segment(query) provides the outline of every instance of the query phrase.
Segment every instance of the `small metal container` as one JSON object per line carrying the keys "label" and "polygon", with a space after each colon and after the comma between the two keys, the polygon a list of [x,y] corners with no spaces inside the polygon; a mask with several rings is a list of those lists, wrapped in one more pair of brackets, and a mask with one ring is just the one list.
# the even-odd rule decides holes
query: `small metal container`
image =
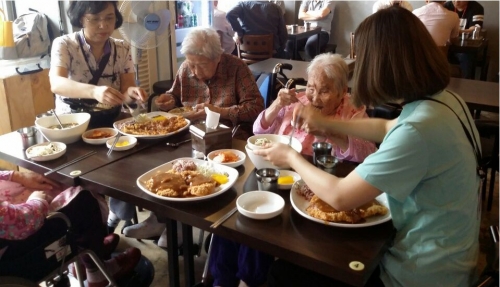
{"label": "small metal container", "polygon": [[298,31],[298,26],[299,25],[295,24],[291,26],[291,31],[292,35],[293,33],[297,33]]}
{"label": "small metal container", "polygon": [[317,157],[317,167],[329,173],[333,173],[334,171],[334,169],[338,162],[338,160],[335,156],[331,155],[320,155],[322,156]]}
{"label": "small metal container", "polygon": [[277,183],[280,172],[279,170],[270,168],[262,168],[264,169],[259,169],[256,171],[256,175],[257,179],[258,189],[264,191],[272,191],[274,192],[278,190],[278,183]]}
{"label": "small metal container", "polygon": [[327,142],[316,142],[312,144],[313,152],[313,164],[317,166],[318,166],[317,160],[320,156],[325,155],[331,155],[332,149],[332,144],[331,144]]}
{"label": "small metal container", "polygon": [[206,127],[205,122],[204,121],[191,125],[189,129],[191,134],[192,144],[193,151],[202,152],[205,156],[212,151],[220,149],[228,149],[232,148],[232,141],[231,128],[219,123],[218,128],[213,129]]}
{"label": "small metal container", "polygon": [[306,22],[305,25],[305,30],[310,30],[311,28],[311,23],[310,22]]}

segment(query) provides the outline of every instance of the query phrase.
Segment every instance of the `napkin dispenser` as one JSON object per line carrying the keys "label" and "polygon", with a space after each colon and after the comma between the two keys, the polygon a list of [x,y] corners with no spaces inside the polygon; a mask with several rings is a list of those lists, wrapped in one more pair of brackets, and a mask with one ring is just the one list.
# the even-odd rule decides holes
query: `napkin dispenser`
{"label": "napkin dispenser", "polygon": [[197,151],[204,153],[206,155],[212,151],[220,149],[228,149],[232,148],[232,139],[231,128],[225,125],[219,123],[215,129],[209,128],[206,126],[204,121],[191,125],[189,129],[191,134],[192,144],[192,148]]}

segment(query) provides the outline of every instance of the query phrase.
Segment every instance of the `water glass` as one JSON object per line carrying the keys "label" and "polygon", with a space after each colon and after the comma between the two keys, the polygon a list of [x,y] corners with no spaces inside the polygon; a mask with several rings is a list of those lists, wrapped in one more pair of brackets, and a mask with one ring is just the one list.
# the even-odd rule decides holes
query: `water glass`
{"label": "water glass", "polygon": [[313,164],[317,166],[317,158],[322,155],[331,155],[332,149],[332,144],[331,144],[327,142],[316,142],[312,144],[313,152]]}
{"label": "water glass", "polygon": [[21,144],[23,149],[26,149],[31,146],[36,144],[37,143],[37,139],[36,135],[38,131],[35,126],[30,126],[32,127],[25,127],[17,130],[18,134],[19,132]]}
{"label": "water glass", "polygon": [[279,170],[271,168],[262,168],[264,169],[259,169],[256,171],[256,175],[257,179],[258,189],[264,191],[274,191],[274,192],[278,190],[278,182],[277,184],[278,178],[280,173]]}

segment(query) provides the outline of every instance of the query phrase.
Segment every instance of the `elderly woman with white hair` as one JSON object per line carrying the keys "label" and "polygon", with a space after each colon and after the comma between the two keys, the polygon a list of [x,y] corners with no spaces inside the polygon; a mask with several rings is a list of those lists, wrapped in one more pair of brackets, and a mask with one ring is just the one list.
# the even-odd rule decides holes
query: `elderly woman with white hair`
{"label": "elderly woman with white hair", "polygon": [[[319,55],[312,60],[307,69],[308,81],[305,93],[296,93],[296,89],[280,89],[277,98],[265,111],[261,112],[254,123],[253,132],[257,134],[290,134],[293,128],[291,122],[295,106],[300,104],[311,105],[320,110],[323,115],[340,119],[362,118],[367,117],[366,107],[356,108],[351,104],[350,96],[347,92],[348,74],[348,69],[347,65],[340,55],[327,53]],[[322,136],[315,136],[302,130],[296,130],[294,135],[302,144],[302,154],[312,155],[312,143],[316,141],[327,141],[333,145],[332,152],[337,158],[361,163],[367,155],[377,151],[374,143],[345,135],[335,134],[326,134]]]}
{"label": "elderly woman with white hair", "polygon": [[192,106],[197,111],[188,118],[192,120],[204,119],[206,115],[204,107],[220,114],[221,122],[233,126],[242,123],[252,123],[256,117],[264,108],[264,103],[251,71],[243,61],[231,55],[223,53],[220,42],[219,36],[216,31],[210,28],[196,28],[187,35],[182,43],[181,52],[186,57],[186,61],[181,64],[171,89],[157,98],[155,102],[160,109],[169,110],[175,107],[186,106]]}
{"label": "elderly woman with white hair", "polygon": [[[251,133],[251,125],[257,116],[264,108],[264,103],[253,76],[246,64],[238,58],[224,53],[221,47],[219,36],[216,31],[210,28],[194,28],[185,38],[182,44],[181,53],[185,55],[186,59],[180,66],[171,89],[158,97],[155,101],[156,105],[162,110],[169,110],[176,107],[185,106],[193,107],[195,112],[187,117],[193,121],[206,119],[205,107],[220,114],[220,122],[231,127],[242,125],[234,137],[246,140]],[[159,247],[166,247],[166,239],[165,224],[158,221],[153,212],[149,217],[141,223],[124,228],[123,232],[125,236],[142,239],[160,237],[158,243]]]}
{"label": "elderly woman with white hair", "polygon": [[[348,74],[348,68],[345,62],[338,54],[321,54],[314,58],[307,69],[308,81],[305,93],[296,93],[295,89],[281,89],[278,94],[277,99],[265,110],[261,112],[254,123],[253,130],[255,134],[273,133],[280,134],[290,134],[292,130],[291,122],[294,109],[296,105],[311,105],[320,110],[322,114],[334,118],[347,119],[368,117],[365,111],[366,107],[356,108],[350,103],[350,96],[347,92]],[[213,234],[209,269],[214,280],[214,286],[260,286],[266,281],[268,271],[275,258],[269,255]],[[312,155],[312,142],[317,141],[326,141],[331,143],[333,147],[333,154],[338,158],[352,161],[361,162],[370,154],[377,150],[374,143],[356,138],[337,134],[326,134],[320,138],[316,137],[301,130],[296,130],[294,135],[303,145],[302,154]]]}

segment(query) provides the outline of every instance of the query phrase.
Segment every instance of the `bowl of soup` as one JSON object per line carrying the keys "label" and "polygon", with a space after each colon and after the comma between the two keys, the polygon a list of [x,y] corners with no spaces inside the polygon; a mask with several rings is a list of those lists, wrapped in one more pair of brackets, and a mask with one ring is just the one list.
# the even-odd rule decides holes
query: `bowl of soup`
{"label": "bowl of soup", "polygon": [[35,121],[35,125],[38,129],[48,141],[61,142],[66,144],[70,144],[75,142],[79,140],[88,127],[91,116],[89,113],[74,113],[70,114],[62,114],[58,115],[62,125],[62,129],[55,116],[48,116],[36,119]]}

